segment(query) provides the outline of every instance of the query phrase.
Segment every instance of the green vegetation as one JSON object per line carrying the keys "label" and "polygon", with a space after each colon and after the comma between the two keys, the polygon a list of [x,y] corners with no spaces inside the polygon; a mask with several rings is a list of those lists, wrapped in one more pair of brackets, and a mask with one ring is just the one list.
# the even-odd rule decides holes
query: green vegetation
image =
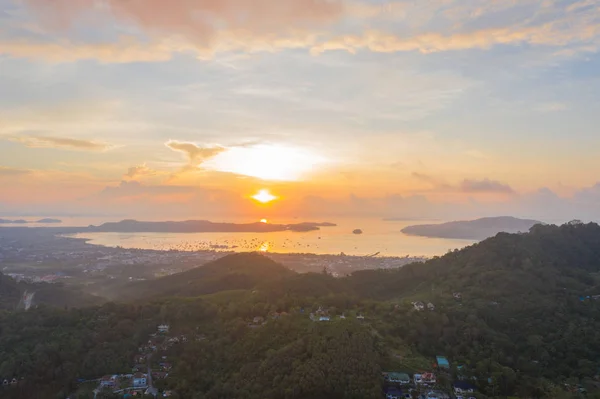
{"label": "green vegetation", "polygon": [[[106,374],[130,372],[136,350],[161,323],[170,323],[172,335],[184,335],[190,339],[165,351],[175,366],[167,379],[156,383],[162,388],[172,388],[181,398],[383,398],[382,370],[415,372],[430,371],[436,355],[444,354],[451,362],[450,375],[440,378],[443,385],[460,376],[471,380],[486,397],[573,398],[580,394],[565,390],[565,383],[573,390],[585,385],[589,398],[595,398],[594,379],[600,372],[600,301],[592,297],[600,294],[600,226],[577,224],[562,226],[535,226],[529,234],[500,234],[481,243],[422,264],[414,264],[395,271],[362,271],[340,280],[326,274],[295,274],[259,254],[236,254],[184,273],[134,285],[124,298],[136,303],[67,310],[41,307],[25,312],[5,312],[0,315],[0,378],[24,378],[17,387],[5,389],[8,398],[51,397],[62,398],[77,390],[77,379],[94,379]],[[13,298],[14,281],[2,278],[3,298]],[[320,309],[331,318],[328,322],[312,322],[308,316]],[[416,311],[411,301],[432,302],[436,310]]]}

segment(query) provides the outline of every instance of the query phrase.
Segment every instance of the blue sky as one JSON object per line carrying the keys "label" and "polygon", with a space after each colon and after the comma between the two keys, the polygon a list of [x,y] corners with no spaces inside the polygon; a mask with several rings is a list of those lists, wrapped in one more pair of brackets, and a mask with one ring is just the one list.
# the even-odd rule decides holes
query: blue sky
{"label": "blue sky", "polygon": [[[0,210],[58,209],[65,204],[87,210],[103,206],[96,197],[107,187],[120,188],[121,181],[136,182],[153,194],[157,188],[182,187],[225,194],[236,209],[250,210],[245,197],[265,186],[285,194],[290,208],[301,208],[305,198],[317,196],[333,202],[347,201],[353,194],[376,202],[392,196],[427,199],[426,207],[458,212],[464,204],[481,203],[474,213],[533,212],[524,204],[546,187],[559,197],[565,217],[579,208],[591,219],[600,202],[588,193],[600,181],[599,82],[600,0],[559,1],[541,0],[460,0],[410,1],[230,0],[199,1],[189,0],[133,0],[125,4],[116,0],[0,0],[0,179],[6,188],[0,196]],[[192,144],[196,149],[222,149],[192,161],[190,153],[168,142]],[[113,208],[119,210],[125,200],[115,195]],[[465,190],[466,182],[478,182],[478,190]],[[274,167],[290,173],[268,173]],[[412,213],[409,205],[398,213]],[[155,205],[147,194],[148,209]],[[178,196],[177,204],[191,200]],[[260,167],[242,166],[260,162]]]}

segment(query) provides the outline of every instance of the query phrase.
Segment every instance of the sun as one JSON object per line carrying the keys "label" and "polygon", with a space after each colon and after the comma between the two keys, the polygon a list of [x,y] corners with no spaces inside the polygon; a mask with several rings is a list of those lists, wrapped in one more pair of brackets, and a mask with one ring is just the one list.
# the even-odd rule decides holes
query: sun
{"label": "sun", "polygon": [[278,197],[273,195],[267,189],[263,189],[258,192],[258,193],[251,197],[252,198],[257,201],[261,203],[266,204],[278,199]]}
{"label": "sun", "polygon": [[267,224],[268,222],[268,220],[266,219],[262,219],[261,218],[260,223]]}

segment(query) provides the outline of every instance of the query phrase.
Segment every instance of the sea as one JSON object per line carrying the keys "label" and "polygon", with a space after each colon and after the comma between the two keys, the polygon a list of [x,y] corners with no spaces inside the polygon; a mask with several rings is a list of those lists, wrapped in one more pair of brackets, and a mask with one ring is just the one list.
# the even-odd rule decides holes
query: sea
{"label": "sea", "polygon": [[[71,235],[73,237],[87,239],[89,243],[103,246],[142,249],[191,251],[208,250],[244,252],[249,251],[258,251],[280,253],[344,254],[358,256],[376,255],[381,256],[415,256],[429,257],[442,255],[452,250],[461,248],[477,243],[472,240],[444,239],[410,236],[400,231],[406,226],[418,224],[444,223],[440,220],[403,220],[387,221],[376,218],[332,218],[325,220],[307,220],[311,222],[328,222],[335,223],[336,227],[321,227],[319,231],[301,232],[286,231],[266,233],[82,233]],[[60,225],[44,225],[33,223],[20,226],[36,227],[79,226],[99,225],[106,222],[120,221],[120,218],[100,217],[55,217],[63,221]],[[213,222],[251,223],[258,220],[212,219]],[[293,220],[273,219],[266,222],[280,224],[298,223],[304,220]],[[38,220],[42,217],[17,218],[13,217],[0,217],[7,219]],[[364,232],[359,235],[352,233],[356,229],[360,229]],[[12,226],[8,224],[2,226]]]}

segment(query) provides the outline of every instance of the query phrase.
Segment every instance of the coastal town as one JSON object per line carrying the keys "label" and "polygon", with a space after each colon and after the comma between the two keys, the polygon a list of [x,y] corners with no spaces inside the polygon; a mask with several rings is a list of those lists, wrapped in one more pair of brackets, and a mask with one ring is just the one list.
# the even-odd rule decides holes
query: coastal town
{"label": "coastal town", "polygon": [[[0,228],[0,271],[18,281],[33,283],[58,283],[84,285],[94,292],[94,286],[154,279],[182,272],[233,253],[226,249],[221,250],[217,249],[193,251],[160,250],[115,248],[89,244],[86,240],[55,234],[52,229],[37,228]],[[389,257],[376,255],[366,256],[351,256],[343,254],[329,255],[317,255],[308,253],[284,254],[263,251],[263,254],[294,271],[301,273],[326,271],[336,277],[342,277],[359,270],[398,268],[411,263],[425,261],[425,257]]]}

